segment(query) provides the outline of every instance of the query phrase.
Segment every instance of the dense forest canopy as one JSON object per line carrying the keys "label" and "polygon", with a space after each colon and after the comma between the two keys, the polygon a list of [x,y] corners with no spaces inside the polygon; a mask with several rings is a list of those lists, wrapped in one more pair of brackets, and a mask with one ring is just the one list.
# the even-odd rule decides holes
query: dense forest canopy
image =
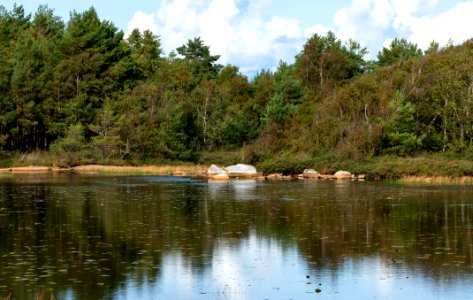
{"label": "dense forest canopy", "polygon": [[330,152],[338,157],[359,160],[378,155],[389,154],[404,156],[427,151],[470,151],[473,147],[473,39],[458,46],[448,45],[442,48],[434,41],[425,53],[414,44],[404,39],[396,39],[387,47],[380,50],[375,61],[365,61],[367,50],[354,40],[343,42],[331,32],[324,36],[316,34],[309,38],[293,64],[281,62],[275,71],[263,70],[250,80],[233,65],[219,65],[219,57],[197,36],[167,55],[162,51],[159,37],[148,31],[135,30],[127,37],[109,21],[101,20],[93,8],[81,13],[72,12],[67,23],[55,16],[52,9],[41,5],[35,14],[27,14],[21,6],[16,6],[10,11],[0,6],[0,156],[15,152],[47,150],[55,154],[59,165],[72,165],[86,162],[165,160],[198,161],[200,153],[220,150],[243,149],[245,162],[260,163],[276,155],[303,159]]}

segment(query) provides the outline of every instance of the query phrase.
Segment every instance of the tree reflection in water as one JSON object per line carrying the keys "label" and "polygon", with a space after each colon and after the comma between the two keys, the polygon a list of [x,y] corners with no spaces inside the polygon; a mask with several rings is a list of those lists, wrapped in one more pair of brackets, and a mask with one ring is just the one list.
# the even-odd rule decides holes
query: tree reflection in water
{"label": "tree reflection in water", "polygon": [[52,292],[58,298],[148,298],[177,296],[182,300],[203,297],[232,299],[309,297],[321,283],[322,295],[351,295],[354,288],[359,299],[387,297],[393,293],[404,298],[414,298],[418,293],[439,296],[452,294],[462,296],[472,287],[472,206],[473,190],[468,187],[402,186],[383,183],[288,181],[274,183],[249,181],[211,182],[194,179],[180,179],[165,177],[107,177],[66,174],[7,175],[0,179],[0,297],[6,297],[11,293],[15,299],[32,298]]}

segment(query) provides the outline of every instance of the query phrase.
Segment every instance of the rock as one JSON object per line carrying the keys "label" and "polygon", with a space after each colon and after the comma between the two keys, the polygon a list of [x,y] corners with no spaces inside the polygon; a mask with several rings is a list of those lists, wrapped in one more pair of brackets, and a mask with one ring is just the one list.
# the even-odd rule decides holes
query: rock
{"label": "rock", "polygon": [[338,171],[334,174],[334,178],[337,179],[341,179],[345,180],[346,179],[350,179],[352,178],[352,174],[350,172],[346,171]]}
{"label": "rock", "polygon": [[170,176],[180,177],[184,177],[189,175],[185,172],[181,171],[177,171],[176,172],[172,172],[171,171]]}
{"label": "rock", "polygon": [[283,177],[283,175],[279,173],[272,173],[274,174],[270,174],[266,176],[266,179],[269,180],[281,180]]}
{"label": "rock", "polygon": [[215,180],[229,180],[229,176],[225,173],[226,174],[215,174],[209,177],[212,179]]}
{"label": "rock", "polygon": [[224,169],[227,173],[229,177],[256,177],[258,174],[256,168],[253,166],[245,164],[235,164],[237,165],[233,165],[225,167]]}
{"label": "rock", "polygon": [[366,175],[362,174],[359,174],[357,177],[358,180],[365,180],[366,179]]}
{"label": "rock", "polygon": [[305,169],[303,172],[303,177],[306,178],[314,179],[318,179],[320,176],[319,172],[316,171],[312,169]]}
{"label": "rock", "polygon": [[324,180],[331,180],[335,179],[335,176],[333,175],[327,174],[323,174],[322,176],[322,173],[319,177]]}
{"label": "rock", "polygon": [[207,174],[210,178],[211,177],[215,175],[227,175],[227,173],[224,169],[220,168],[214,164],[212,164],[209,168],[207,172]]}

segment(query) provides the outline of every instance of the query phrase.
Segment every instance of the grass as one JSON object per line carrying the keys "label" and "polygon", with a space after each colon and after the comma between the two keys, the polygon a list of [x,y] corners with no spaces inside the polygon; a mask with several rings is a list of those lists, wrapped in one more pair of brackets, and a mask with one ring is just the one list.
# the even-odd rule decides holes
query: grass
{"label": "grass", "polygon": [[15,153],[11,159],[12,166],[13,165],[17,167],[36,166],[52,166],[52,162],[51,155],[49,152],[43,151],[33,151],[35,152],[25,153]]}
{"label": "grass", "polygon": [[[209,167],[199,164],[171,161],[154,161],[151,163],[128,162],[124,160],[109,160],[107,161],[100,161],[96,164],[86,164],[73,167],[72,170],[81,173],[89,172],[87,173],[112,174],[139,175],[200,175]],[[56,169],[54,162],[54,155],[49,152],[43,151],[36,151],[29,153],[17,153],[11,154],[9,158],[5,158],[4,160],[0,160],[1,166],[5,171],[9,171],[10,167],[15,172],[39,172],[50,171]]]}
{"label": "grass", "polygon": [[226,166],[234,164],[238,162],[244,162],[244,156],[239,148],[238,150],[234,150],[230,151],[221,150],[209,152],[208,151],[200,153],[200,157],[198,161],[199,164],[208,165],[214,164],[221,165],[226,165]]}
{"label": "grass", "polygon": [[372,177],[379,177],[387,179],[397,179],[409,177],[438,177],[451,178],[468,177],[473,176],[473,161],[469,160],[448,158],[441,155],[424,154],[416,157],[405,157],[387,156],[375,157],[365,161],[359,162],[346,160],[338,161],[325,162],[325,164],[330,170],[343,169],[359,174],[365,174]]}
{"label": "grass", "polygon": [[183,164],[181,165],[165,165],[155,166],[151,165],[143,166],[116,166],[94,165],[90,165],[80,166],[73,168],[73,171],[81,173],[85,173],[96,172],[100,174],[113,174],[136,175],[202,175],[206,170],[208,166],[189,164]]}
{"label": "grass", "polygon": [[400,178],[396,181],[400,183],[411,184],[421,184],[444,185],[473,185],[473,176],[450,177],[448,176],[433,176],[429,177],[425,176],[408,176]]}
{"label": "grass", "polygon": [[426,153],[421,155],[413,157],[381,156],[374,157],[361,161],[357,161],[346,159],[340,159],[330,154],[323,154],[310,158],[299,158],[295,156],[287,155],[276,156],[265,160],[257,164],[258,169],[262,171],[266,174],[279,172],[289,174],[299,173],[306,168],[312,168],[322,173],[332,174],[339,170],[345,170],[355,174],[363,174],[370,178],[378,178],[412,183],[416,182],[421,183],[446,184],[473,184],[473,160],[442,153],[431,154]]}

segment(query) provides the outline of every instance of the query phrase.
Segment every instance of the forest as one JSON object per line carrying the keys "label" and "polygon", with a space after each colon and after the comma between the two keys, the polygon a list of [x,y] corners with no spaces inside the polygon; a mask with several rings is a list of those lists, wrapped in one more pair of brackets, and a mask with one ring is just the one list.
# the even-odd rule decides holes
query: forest
{"label": "forest", "polygon": [[[3,165],[18,163],[18,157],[25,153],[47,153],[47,163],[59,166],[71,166],[90,163],[121,164],[169,163],[176,162],[207,163],[245,162],[257,165],[263,170],[290,172],[313,166],[329,169],[344,164],[364,163],[360,171],[374,161],[437,156],[454,160],[473,161],[473,38],[461,44],[440,46],[435,40],[425,52],[404,38],[397,38],[377,53],[375,60],[366,60],[367,49],[354,40],[342,41],[331,32],[324,35],[315,34],[308,39],[293,63],[280,62],[275,70],[262,70],[252,78],[243,75],[235,65],[219,65],[219,55],[213,53],[201,38],[195,37],[171,53],[163,53],[160,38],[151,32],[135,30],[127,37],[109,21],[100,19],[93,7],[81,13],[72,11],[67,24],[47,6],[42,6],[33,14],[27,14],[22,6],[16,6],[10,11],[0,5],[0,156]],[[457,163],[462,175],[473,175],[473,166]]]}

